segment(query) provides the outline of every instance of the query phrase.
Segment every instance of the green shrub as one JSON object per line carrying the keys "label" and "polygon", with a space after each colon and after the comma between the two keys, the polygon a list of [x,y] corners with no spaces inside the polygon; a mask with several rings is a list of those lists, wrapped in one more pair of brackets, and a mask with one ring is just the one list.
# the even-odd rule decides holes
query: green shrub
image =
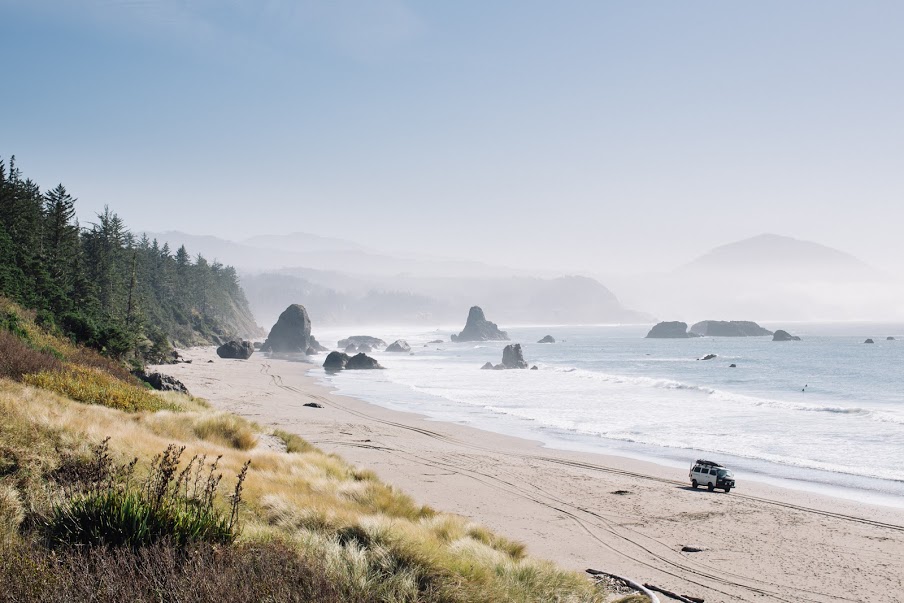
{"label": "green shrub", "polygon": [[106,439],[95,451],[94,460],[89,463],[62,503],[55,505],[47,525],[47,537],[52,544],[70,546],[126,546],[137,548],[165,541],[181,546],[200,542],[216,544],[232,543],[237,535],[238,506],[248,465],[240,472],[232,498],[231,513],[226,514],[214,505],[222,474],[216,473],[219,458],[208,465],[204,457],[195,457],[179,472],[180,457],[185,449],[172,445],[154,459],[149,474],[140,485],[132,480],[135,462],[125,466],[117,466],[108,459]]}

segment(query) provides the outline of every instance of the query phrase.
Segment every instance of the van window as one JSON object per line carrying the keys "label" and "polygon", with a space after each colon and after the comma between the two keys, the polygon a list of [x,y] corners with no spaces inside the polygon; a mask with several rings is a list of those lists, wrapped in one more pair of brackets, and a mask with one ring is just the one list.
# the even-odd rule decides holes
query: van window
{"label": "van window", "polygon": [[698,466],[694,466],[692,470],[694,472],[700,473],[700,467]]}
{"label": "van window", "polygon": [[717,473],[716,469],[712,468],[709,470],[709,474],[712,475],[717,475]]}

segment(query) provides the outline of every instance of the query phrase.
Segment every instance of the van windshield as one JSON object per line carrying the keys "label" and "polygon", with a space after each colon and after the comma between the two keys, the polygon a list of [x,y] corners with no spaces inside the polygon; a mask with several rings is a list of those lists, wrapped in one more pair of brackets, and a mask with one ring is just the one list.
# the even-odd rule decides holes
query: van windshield
{"label": "van windshield", "polygon": [[733,477],[733,473],[729,470],[723,469],[719,469],[718,472],[718,476],[721,477]]}

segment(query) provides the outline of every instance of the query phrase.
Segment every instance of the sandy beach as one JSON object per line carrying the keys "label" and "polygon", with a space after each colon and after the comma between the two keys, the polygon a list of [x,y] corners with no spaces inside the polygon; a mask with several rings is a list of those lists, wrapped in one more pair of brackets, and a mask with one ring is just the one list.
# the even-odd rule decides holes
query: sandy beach
{"label": "sandy beach", "polygon": [[[324,450],[373,471],[420,502],[473,519],[526,544],[530,553],[576,570],[601,569],[711,602],[746,601],[822,602],[835,601],[904,602],[904,510],[869,505],[757,483],[741,483],[729,494],[690,489],[686,471],[620,457],[553,450],[533,442],[458,425],[426,420],[419,415],[393,411],[332,393],[305,374],[313,366],[255,355],[247,361],[218,359],[213,348],[196,348],[182,352],[189,362],[154,368],[182,380],[193,394],[208,399],[214,407],[248,417],[264,427],[278,427],[298,434]],[[693,554],[680,551],[684,545],[704,549]],[[305,407],[314,401],[324,408]]]}

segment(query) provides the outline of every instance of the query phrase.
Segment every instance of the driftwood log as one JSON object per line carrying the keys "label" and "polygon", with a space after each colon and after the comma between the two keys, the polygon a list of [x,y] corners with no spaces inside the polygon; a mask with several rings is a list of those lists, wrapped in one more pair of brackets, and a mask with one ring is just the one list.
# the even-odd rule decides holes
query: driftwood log
{"label": "driftwood log", "polygon": [[704,599],[696,597],[692,598],[675,593],[645,582],[644,586],[650,590],[658,592],[683,603],[704,603]]}
{"label": "driftwood log", "polygon": [[621,582],[638,591],[650,599],[651,603],[660,603],[659,599],[651,590],[640,584],[630,579],[621,576],[598,570],[592,569],[586,569],[586,573],[595,576],[605,576]]}

